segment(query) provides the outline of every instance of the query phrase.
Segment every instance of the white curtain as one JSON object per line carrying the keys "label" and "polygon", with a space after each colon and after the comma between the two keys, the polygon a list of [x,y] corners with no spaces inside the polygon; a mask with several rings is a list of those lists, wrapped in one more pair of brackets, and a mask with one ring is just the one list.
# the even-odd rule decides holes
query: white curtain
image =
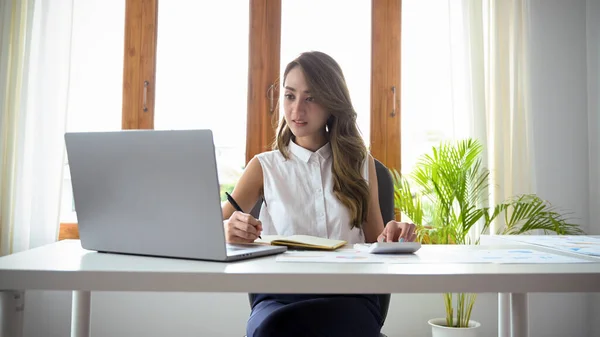
{"label": "white curtain", "polygon": [[0,129],[0,159],[0,256],[29,249],[56,241],[58,232],[61,189],[64,163],[64,136],[69,86],[73,0],[4,0],[1,5],[0,58]]}
{"label": "white curtain", "polygon": [[[529,100],[529,73],[527,43],[529,32],[528,0],[448,0],[450,15],[451,52],[453,103],[455,111],[466,112],[469,129],[466,133],[482,142],[484,146],[484,162],[490,170],[490,205],[494,205],[516,195],[535,192],[532,116]],[[504,225],[501,218],[489,229],[491,234],[497,233]],[[476,228],[475,233],[480,233],[481,228]]]}

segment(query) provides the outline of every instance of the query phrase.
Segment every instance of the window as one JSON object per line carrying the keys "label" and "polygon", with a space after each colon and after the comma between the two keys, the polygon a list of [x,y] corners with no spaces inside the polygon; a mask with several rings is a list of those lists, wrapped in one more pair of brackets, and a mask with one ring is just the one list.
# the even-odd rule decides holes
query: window
{"label": "window", "polygon": [[[73,20],[71,52],[71,66],[66,130],[72,132],[115,130],[121,129],[122,113],[122,97],[124,38],[123,30],[125,15],[125,0],[118,1],[92,0],[75,0],[73,11]],[[65,163],[61,205],[61,222],[76,222],[69,168],[66,156]]]}
{"label": "window", "polygon": [[[304,50],[320,50],[333,56],[343,69],[358,118],[359,129],[373,154],[390,168],[400,167],[400,115],[390,118],[392,103],[389,88],[400,85],[400,0],[355,1],[333,0],[250,0],[246,1],[146,0],[124,0],[107,2],[99,0],[75,0],[71,93],[67,131],[86,131],[146,128],[151,129],[212,129],[215,139],[218,170],[222,191],[231,190],[249,158],[270,148],[279,112],[270,109],[269,88],[276,83],[279,73],[288,62]],[[67,167],[66,167],[61,222],[76,222]],[[276,87],[274,97],[278,97],[279,91]]]}
{"label": "window", "polygon": [[462,36],[456,35],[461,31],[452,25],[460,24],[460,13],[453,12],[461,6],[453,6],[446,0],[402,0],[402,51],[401,64],[402,98],[401,102],[402,116],[402,153],[402,173],[411,172],[418,158],[425,153],[430,153],[432,146],[438,145],[440,141],[453,139],[465,136],[469,125],[466,115],[467,110],[461,97],[465,89],[464,79],[460,70],[461,62],[465,60],[464,56],[456,53],[461,51]]}
{"label": "window", "polygon": [[240,175],[245,165],[248,73],[248,44],[249,8],[246,2],[209,1],[183,0],[158,1],[158,24],[156,82],[156,92],[154,129],[212,129],[215,143],[219,178],[222,191],[230,191]]}
{"label": "window", "polygon": [[371,52],[371,1],[323,0],[282,0],[281,47],[281,80],[286,65],[303,51],[320,51],[326,53],[332,57],[340,64],[348,85],[352,102],[357,113],[357,122],[365,143],[369,146],[370,132]]}

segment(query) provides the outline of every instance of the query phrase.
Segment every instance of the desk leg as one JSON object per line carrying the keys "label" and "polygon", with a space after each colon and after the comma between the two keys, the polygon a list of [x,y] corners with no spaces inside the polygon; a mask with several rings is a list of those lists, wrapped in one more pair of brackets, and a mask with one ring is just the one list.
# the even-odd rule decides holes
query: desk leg
{"label": "desk leg", "polygon": [[90,337],[90,329],[91,307],[91,291],[73,291],[72,297],[71,320],[71,337]]}
{"label": "desk leg", "polygon": [[23,335],[24,296],[24,291],[0,291],[0,337],[22,337]]}
{"label": "desk leg", "polygon": [[510,300],[510,294],[506,293],[499,293],[498,296],[498,337],[511,337],[511,320],[510,313],[511,315]]}
{"label": "desk leg", "polygon": [[511,317],[512,333],[512,337],[529,337],[528,318],[528,301],[527,294],[518,294],[510,293],[511,311]]}

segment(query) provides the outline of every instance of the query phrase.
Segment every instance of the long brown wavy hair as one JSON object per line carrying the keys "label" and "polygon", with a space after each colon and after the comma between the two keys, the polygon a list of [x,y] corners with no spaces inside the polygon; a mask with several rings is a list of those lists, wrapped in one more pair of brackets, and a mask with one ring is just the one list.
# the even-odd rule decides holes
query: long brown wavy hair
{"label": "long brown wavy hair", "polygon": [[[366,181],[361,174],[361,168],[367,157],[367,150],[356,124],[357,114],[352,104],[345,78],[339,65],[333,58],[322,52],[313,51],[303,53],[288,64],[284,72],[283,82],[284,86],[288,74],[294,67],[299,67],[304,75],[311,93],[315,101],[331,114],[326,124],[332,151],[332,173],[334,181],[333,189],[336,196],[349,210],[351,215],[351,228],[361,228],[367,217],[369,200],[369,189]],[[279,150],[285,158],[289,159],[287,148],[289,141],[295,138],[284,118],[281,118],[273,148]]]}

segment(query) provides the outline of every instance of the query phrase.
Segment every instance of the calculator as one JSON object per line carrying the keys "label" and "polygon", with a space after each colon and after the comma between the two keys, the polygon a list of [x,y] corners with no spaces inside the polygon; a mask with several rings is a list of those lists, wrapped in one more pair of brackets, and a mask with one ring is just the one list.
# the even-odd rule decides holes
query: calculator
{"label": "calculator", "polygon": [[378,242],[374,243],[358,243],[354,245],[354,249],[364,252],[367,252],[373,254],[411,254],[417,252],[421,247],[421,243],[417,242]]}

